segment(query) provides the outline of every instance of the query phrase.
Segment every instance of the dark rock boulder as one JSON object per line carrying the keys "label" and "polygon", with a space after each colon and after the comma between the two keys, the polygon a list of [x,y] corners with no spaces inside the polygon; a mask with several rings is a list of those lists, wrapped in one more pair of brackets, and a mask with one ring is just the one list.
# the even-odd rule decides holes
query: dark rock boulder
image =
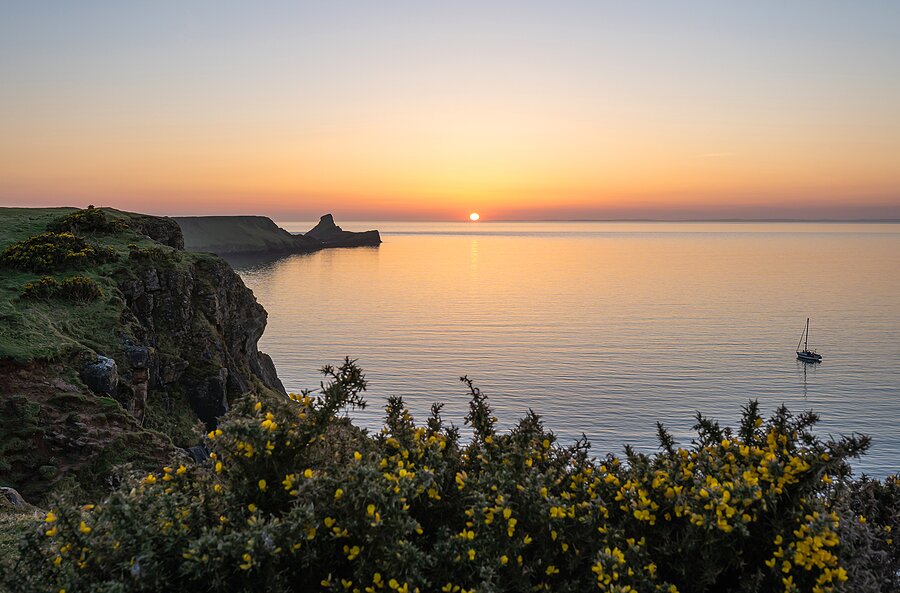
{"label": "dark rock boulder", "polygon": [[25,507],[27,503],[17,490],[9,487],[0,487],[0,497],[3,497],[11,505],[16,507],[21,506]]}
{"label": "dark rock boulder", "polygon": [[381,241],[379,232],[375,230],[360,232],[345,231],[335,224],[332,214],[326,214],[320,218],[319,223],[304,235],[315,239],[322,243],[324,247],[342,247],[375,246],[380,245]]}
{"label": "dark rock boulder", "polygon": [[117,365],[114,359],[104,356],[98,356],[96,360],[88,363],[84,366],[81,372],[81,378],[84,382],[93,392],[111,395],[115,395],[119,380]]}
{"label": "dark rock boulder", "polygon": [[161,217],[131,213],[129,221],[129,227],[136,231],[141,233],[160,243],[176,249],[184,249],[185,243],[183,234],[175,219],[168,217]]}
{"label": "dark rock boulder", "polygon": [[131,343],[126,343],[124,349],[125,356],[129,366],[133,368],[149,368],[151,364],[151,349],[145,346],[138,345]]}
{"label": "dark rock boulder", "polygon": [[193,461],[199,465],[208,465],[210,462],[210,450],[204,444],[200,444],[185,449],[186,453]]}

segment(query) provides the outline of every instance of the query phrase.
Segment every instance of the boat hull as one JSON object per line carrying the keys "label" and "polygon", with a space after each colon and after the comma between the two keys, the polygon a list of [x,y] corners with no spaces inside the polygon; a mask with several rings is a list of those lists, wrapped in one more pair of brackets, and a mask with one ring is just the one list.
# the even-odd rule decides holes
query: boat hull
{"label": "boat hull", "polygon": [[814,353],[806,352],[797,352],[797,359],[805,362],[816,363],[821,362],[822,356]]}

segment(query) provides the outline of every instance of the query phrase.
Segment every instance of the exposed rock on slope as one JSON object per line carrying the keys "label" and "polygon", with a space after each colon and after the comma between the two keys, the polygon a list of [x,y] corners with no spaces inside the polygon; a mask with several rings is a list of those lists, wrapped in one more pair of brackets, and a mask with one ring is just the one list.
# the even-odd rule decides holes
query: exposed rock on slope
{"label": "exposed rock on slope", "polygon": [[22,287],[41,275],[10,266],[0,255],[0,394],[0,486],[11,486],[37,499],[61,479],[71,478],[88,490],[102,485],[114,465],[126,462],[156,466],[178,448],[196,445],[201,422],[211,428],[235,398],[250,391],[270,398],[285,393],[270,358],[256,347],[266,325],[267,313],[227,263],[215,256],[184,251],[182,233],[174,220],[96,209],[68,213],[51,210],[0,210],[0,232],[0,249],[51,228],[58,232],[73,232],[106,258],[101,265],[70,257],[72,269],[55,270],[56,276],[68,276],[75,272],[99,289],[99,296],[89,302],[74,303],[61,298],[26,298]]}
{"label": "exposed rock on slope", "polygon": [[6,503],[12,506],[23,507],[27,505],[27,503],[24,499],[15,489],[7,487],[0,487],[0,497],[5,498]]}
{"label": "exposed rock on slope", "polygon": [[310,252],[325,248],[340,247],[376,246],[382,243],[378,231],[352,232],[343,230],[335,224],[331,213],[322,217],[318,225],[304,235],[294,235],[279,227],[269,218],[257,216],[216,216],[178,217],[174,219],[182,229],[186,248],[193,251],[214,253],[221,256],[263,254],[273,255]]}
{"label": "exposed rock on slope", "polygon": [[0,483],[13,486],[28,500],[37,502],[56,485],[65,485],[67,490],[80,489],[88,495],[111,487],[116,482],[115,467],[129,462],[136,468],[154,469],[169,460],[176,452],[170,439],[156,431],[147,430],[112,397],[93,393],[76,381],[63,378],[73,372],[69,365],[39,361],[28,363],[0,361]]}

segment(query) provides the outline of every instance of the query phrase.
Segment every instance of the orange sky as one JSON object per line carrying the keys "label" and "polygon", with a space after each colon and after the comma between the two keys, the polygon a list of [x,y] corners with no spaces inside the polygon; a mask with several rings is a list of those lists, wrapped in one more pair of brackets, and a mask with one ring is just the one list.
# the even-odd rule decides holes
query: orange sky
{"label": "orange sky", "polygon": [[[813,12],[764,2],[739,12],[710,3],[693,15],[661,2],[654,10],[577,4],[567,11],[532,5],[516,12],[465,5],[453,10],[410,4],[392,11],[278,5],[265,11],[210,5],[186,15],[174,7],[147,5],[110,11],[99,5],[67,14],[64,4],[53,15],[23,5],[0,25],[0,111],[0,205],[103,205],[162,214],[259,213],[282,218],[308,218],[329,210],[343,219],[462,219],[476,209],[486,219],[595,218],[900,218],[900,43],[897,39],[898,11],[888,6],[866,12],[826,1]],[[65,26],[73,17],[84,26]]]}

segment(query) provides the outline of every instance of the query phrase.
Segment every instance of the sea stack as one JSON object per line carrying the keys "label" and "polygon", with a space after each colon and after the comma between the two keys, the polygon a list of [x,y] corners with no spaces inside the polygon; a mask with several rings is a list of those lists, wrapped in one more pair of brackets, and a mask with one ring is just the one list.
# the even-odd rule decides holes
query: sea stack
{"label": "sea stack", "polygon": [[319,223],[304,235],[317,240],[327,247],[378,246],[381,242],[379,231],[375,230],[360,232],[345,231],[335,223],[331,213],[321,216]]}

